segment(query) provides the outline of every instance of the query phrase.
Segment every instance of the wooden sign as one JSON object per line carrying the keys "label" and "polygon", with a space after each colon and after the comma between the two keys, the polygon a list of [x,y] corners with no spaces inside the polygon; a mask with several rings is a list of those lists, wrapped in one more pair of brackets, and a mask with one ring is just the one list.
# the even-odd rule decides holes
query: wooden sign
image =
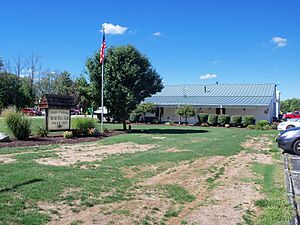
{"label": "wooden sign", "polygon": [[69,109],[48,109],[48,113],[45,114],[47,114],[46,123],[47,123],[46,126],[48,129],[49,130],[53,131],[58,130],[69,130],[70,128],[70,120],[71,118]]}

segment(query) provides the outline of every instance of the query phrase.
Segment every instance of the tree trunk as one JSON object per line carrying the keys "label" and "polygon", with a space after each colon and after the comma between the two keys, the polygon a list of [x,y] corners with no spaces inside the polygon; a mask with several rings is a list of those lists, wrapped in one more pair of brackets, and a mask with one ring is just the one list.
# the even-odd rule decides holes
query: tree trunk
{"label": "tree trunk", "polygon": [[123,126],[123,130],[126,131],[127,129],[126,124],[126,120],[123,120],[122,122]]}
{"label": "tree trunk", "polygon": [[187,118],[189,117],[185,117],[185,121],[186,125],[188,125]]}

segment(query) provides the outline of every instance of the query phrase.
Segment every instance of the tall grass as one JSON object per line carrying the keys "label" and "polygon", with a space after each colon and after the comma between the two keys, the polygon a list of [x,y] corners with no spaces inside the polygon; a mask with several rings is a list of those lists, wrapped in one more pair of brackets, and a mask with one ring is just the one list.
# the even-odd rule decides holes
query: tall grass
{"label": "tall grass", "polygon": [[24,140],[28,139],[31,132],[31,120],[27,117],[16,111],[14,107],[10,107],[2,111],[2,115],[7,126],[11,133],[19,140]]}

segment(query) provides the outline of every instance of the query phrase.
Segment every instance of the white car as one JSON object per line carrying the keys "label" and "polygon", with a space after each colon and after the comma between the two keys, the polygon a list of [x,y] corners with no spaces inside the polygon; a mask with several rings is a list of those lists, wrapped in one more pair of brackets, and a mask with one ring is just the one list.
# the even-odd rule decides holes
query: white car
{"label": "white car", "polygon": [[300,127],[300,119],[298,118],[294,118],[296,119],[290,119],[286,121],[279,123],[277,127],[277,130],[285,130],[296,127]]}

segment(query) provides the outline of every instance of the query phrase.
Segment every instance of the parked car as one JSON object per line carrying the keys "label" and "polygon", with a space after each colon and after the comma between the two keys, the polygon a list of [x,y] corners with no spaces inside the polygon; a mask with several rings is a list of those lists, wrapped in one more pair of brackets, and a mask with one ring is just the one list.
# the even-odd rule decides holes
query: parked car
{"label": "parked car", "polygon": [[300,118],[300,111],[295,111],[291,113],[288,113],[284,114],[282,118],[285,119]]}
{"label": "parked car", "polygon": [[292,128],[285,131],[281,132],[279,136],[276,141],[277,141],[279,147],[283,149],[288,151],[292,151],[296,154],[300,156],[300,128]]}
{"label": "parked car", "polygon": [[277,130],[285,130],[290,129],[296,127],[300,127],[300,119],[289,119],[289,120],[279,123],[277,127]]}
{"label": "parked car", "polygon": [[32,108],[23,108],[21,111],[22,113],[28,116],[34,116],[35,114],[35,110]]}
{"label": "parked car", "polygon": [[39,110],[34,110],[35,116],[42,116],[43,115],[41,111]]}

